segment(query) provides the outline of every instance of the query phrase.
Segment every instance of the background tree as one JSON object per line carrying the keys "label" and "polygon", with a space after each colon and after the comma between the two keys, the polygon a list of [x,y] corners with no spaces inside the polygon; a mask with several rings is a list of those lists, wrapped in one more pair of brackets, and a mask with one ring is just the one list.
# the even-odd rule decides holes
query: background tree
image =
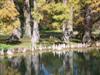
{"label": "background tree", "polygon": [[[90,42],[92,39],[92,33],[91,35],[93,24],[94,26],[94,22],[96,22],[96,20],[94,16],[94,15],[98,16],[95,14],[98,14],[100,10],[98,10],[99,8],[98,4],[99,6],[100,4],[99,2],[100,2],[100,1],[97,1],[91,0],[93,1],[89,0],[85,1],[83,0],[83,3],[81,0],[80,2],[82,2],[82,3],[81,7],[83,12],[84,21],[83,19],[84,25],[84,29],[83,42]],[[99,17],[98,18],[99,20]],[[81,4],[81,3],[80,3],[80,4]]]}

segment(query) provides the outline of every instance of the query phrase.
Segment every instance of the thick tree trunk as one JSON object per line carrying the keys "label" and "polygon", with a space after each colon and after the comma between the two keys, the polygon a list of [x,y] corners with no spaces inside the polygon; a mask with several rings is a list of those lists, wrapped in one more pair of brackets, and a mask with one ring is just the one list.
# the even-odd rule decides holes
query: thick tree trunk
{"label": "thick tree trunk", "polygon": [[[38,22],[34,17],[34,21],[33,18],[31,18],[31,20],[33,24],[32,25],[32,30],[31,28],[32,32],[31,30],[32,34],[31,39],[32,43],[32,47],[33,49],[38,41],[39,43],[40,34],[39,33]],[[38,10],[37,9],[37,7],[36,0],[34,0],[33,5],[34,5],[33,8],[34,6],[34,11]]]}
{"label": "thick tree trunk", "polygon": [[20,24],[21,24],[19,29],[20,29],[21,34],[20,32],[21,36],[21,38],[23,38],[25,31],[25,25],[24,27],[25,23],[24,25],[25,20],[24,13],[24,8],[23,10],[24,6],[22,2],[21,4],[18,0],[13,0],[14,3],[18,12],[19,12],[20,18],[19,16]]}
{"label": "thick tree trunk", "polygon": [[33,29],[33,33],[31,37],[32,47],[32,49],[35,47],[37,42],[39,42],[40,35],[39,34],[38,24],[37,21],[34,20],[34,23],[32,31]]}
{"label": "thick tree trunk", "polygon": [[25,32],[26,36],[31,37],[31,30],[30,21],[31,23],[30,18],[31,13],[30,8],[30,2],[29,1],[31,0],[25,0],[24,3],[24,10],[25,22]]}
{"label": "thick tree trunk", "polygon": [[91,32],[89,31],[85,31],[82,41],[84,43],[90,43],[91,41]]}
{"label": "thick tree trunk", "polygon": [[35,38],[33,39],[37,42],[38,42],[40,37],[39,33],[38,24],[36,20],[34,20],[33,32],[33,36],[31,36]]}
{"label": "thick tree trunk", "polygon": [[69,43],[70,32],[69,32],[67,27],[65,26],[67,26],[67,22],[65,22],[67,21],[63,22],[63,39],[65,43]]}
{"label": "thick tree trunk", "polygon": [[88,6],[86,9],[85,22],[84,30],[85,30],[82,41],[84,43],[90,43],[92,39],[91,40],[92,33],[91,35],[92,27],[92,23],[91,10]]}

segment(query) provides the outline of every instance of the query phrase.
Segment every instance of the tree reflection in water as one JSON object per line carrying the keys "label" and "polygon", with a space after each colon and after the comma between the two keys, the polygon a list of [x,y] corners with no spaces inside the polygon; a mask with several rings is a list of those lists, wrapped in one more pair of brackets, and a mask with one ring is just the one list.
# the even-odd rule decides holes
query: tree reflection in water
{"label": "tree reflection in water", "polygon": [[99,67],[100,61],[100,55],[92,54],[95,52],[91,53],[87,53],[67,52],[63,53],[61,52],[58,54],[57,52],[53,54],[52,52],[47,52],[49,53],[35,54],[35,53],[30,55],[30,54],[18,56],[15,56],[10,58],[6,56],[4,57],[0,57],[0,75],[100,75],[100,65]]}

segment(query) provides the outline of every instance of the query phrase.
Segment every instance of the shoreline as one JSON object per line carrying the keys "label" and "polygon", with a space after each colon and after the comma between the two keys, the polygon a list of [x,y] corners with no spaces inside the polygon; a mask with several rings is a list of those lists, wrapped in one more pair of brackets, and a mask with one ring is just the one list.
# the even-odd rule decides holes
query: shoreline
{"label": "shoreline", "polygon": [[12,55],[12,56],[16,54],[20,53],[24,54],[22,53],[32,52],[33,53],[38,52],[42,53],[40,52],[49,52],[56,51],[54,52],[59,51],[71,52],[69,51],[77,52],[86,53],[92,51],[94,49],[99,50],[100,48],[100,43],[97,43],[96,46],[89,46],[88,44],[84,44],[80,43],[75,45],[69,44],[71,45],[67,44],[69,45],[63,44],[57,44],[59,45],[54,44],[50,46],[41,45],[41,44],[38,46],[33,47],[35,48],[24,48],[26,47],[19,48],[5,49],[1,49],[0,52],[0,56],[8,55]]}

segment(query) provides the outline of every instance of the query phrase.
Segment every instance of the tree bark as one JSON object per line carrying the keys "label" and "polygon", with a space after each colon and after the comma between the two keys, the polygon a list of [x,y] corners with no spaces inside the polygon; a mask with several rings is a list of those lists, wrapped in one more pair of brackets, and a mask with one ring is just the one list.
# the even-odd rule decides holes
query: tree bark
{"label": "tree bark", "polygon": [[30,2],[29,1],[31,0],[25,0],[24,3],[24,10],[25,22],[25,32],[26,36],[31,37],[31,30],[30,21],[31,23],[30,16],[31,18],[30,14],[31,16],[30,6]]}
{"label": "tree bark", "polygon": [[[68,20],[64,20],[63,23],[63,39],[65,43],[69,43],[71,36],[72,38],[73,26],[73,6],[70,6],[70,14],[69,12],[70,18]],[[68,4],[67,3],[67,0],[63,0],[64,5]]]}
{"label": "tree bark", "polygon": [[[39,43],[40,34],[39,33],[38,22],[36,18],[31,18],[32,24],[32,30],[31,28],[32,32],[31,30],[32,34],[31,39],[32,43],[32,47],[33,49],[38,41]],[[37,7],[36,0],[33,1],[34,13],[37,9]]]}
{"label": "tree bark", "polygon": [[24,15],[24,11],[23,7],[24,9],[24,4],[19,2],[18,0],[13,0],[14,3],[18,12],[19,12],[20,18],[19,16],[20,24],[21,24],[19,30],[20,28],[21,35],[21,37],[22,39],[25,33],[25,23],[24,25],[25,19]]}
{"label": "tree bark", "polygon": [[92,29],[92,19],[91,12],[91,8],[88,6],[85,11],[86,11],[85,20],[84,31],[85,29],[82,41],[84,43],[90,43],[92,39],[91,40],[92,34],[91,35]]}

